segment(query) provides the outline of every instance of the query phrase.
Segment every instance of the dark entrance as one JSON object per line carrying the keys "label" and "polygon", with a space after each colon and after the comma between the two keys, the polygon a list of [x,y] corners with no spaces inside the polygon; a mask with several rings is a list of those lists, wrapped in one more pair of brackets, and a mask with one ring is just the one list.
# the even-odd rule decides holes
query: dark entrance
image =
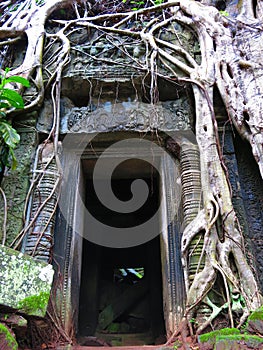
{"label": "dark entrance", "polygon": [[[79,339],[82,345],[101,345],[105,342],[114,346],[154,344],[165,342],[165,332],[163,312],[161,260],[160,253],[160,236],[146,243],[130,248],[109,248],[100,246],[83,239],[82,269],[79,305],[79,325],[78,329]],[[124,228],[130,225],[138,225],[153,215],[158,207],[159,195],[159,182],[157,176],[151,176],[143,178],[150,186],[149,197],[142,209],[136,215],[132,214],[114,215],[107,209],[101,205],[97,199],[90,179],[86,181],[87,207],[90,212],[106,224]],[[126,178],[115,178],[112,182],[113,190],[120,199],[124,201],[130,199],[130,182],[134,179]],[[87,222],[85,229],[89,230]]]}

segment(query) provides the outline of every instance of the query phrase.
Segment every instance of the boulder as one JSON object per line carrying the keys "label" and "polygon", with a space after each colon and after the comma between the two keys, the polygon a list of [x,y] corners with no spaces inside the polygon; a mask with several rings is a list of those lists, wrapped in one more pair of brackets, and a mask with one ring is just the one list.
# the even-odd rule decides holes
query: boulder
{"label": "boulder", "polygon": [[50,294],[54,271],[52,265],[39,261],[34,260],[33,258],[20,252],[4,246],[0,246],[0,307],[7,307],[24,314],[43,317],[45,316]]}

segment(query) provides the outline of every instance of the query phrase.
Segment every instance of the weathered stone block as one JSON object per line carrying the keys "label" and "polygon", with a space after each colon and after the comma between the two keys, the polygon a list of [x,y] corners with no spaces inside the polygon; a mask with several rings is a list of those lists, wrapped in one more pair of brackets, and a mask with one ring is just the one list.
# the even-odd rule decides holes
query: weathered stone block
{"label": "weathered stone block", "polygon": [[258,334],[263,335],[263,307],[262,307],[257,310],[251,313],[251,314],[248,319],[247,326],[247,330],[248,332]]}
{"label": "weathered stone block", "polygon": [[[5,245],[10,245],[23,227],[24,223],[24,208],[30,183],[30,173],[31,161],[34,154],[37,141],[37,134],[35,130],[35,124],[34,115],[28,115],[26,120],[17,121],[15,126],[20,136],[20,142],[18,146],[15,150],[15,155],[18,162],[16,169],[14,170],[6,168],[3,179],[1,183],[1,187],[5,193],[7,201],[7,217],[6,230],[7,236]],[[2,242],[3,234],[4,203],[2,198],[0,195],[0,242]]]}
{"label": "weathered stone block", "polygon": [[9,350],[16,350],[18,349],[18,345],[16,341],[13,333],[8,327],[1,323],[0,324],[0,349]]}
{"label": "weathered stone block", "polygon": [[52,266],[43,262],[36,261],[32,258],[19,252],[4,246],[0,246],[0,305],[6,306],[25,314],[43,317],[45,316],[47,306],[50,294],[51,286],[54,272]]}
{"label": "weathered stone block", "polygon": [[219,336],[224,336],[225,338],[230,336],[231,335],[239,335],[240,333],[241,332],[237,329],[233,328],[224,328],[224,329],[212,331],[213,332],[206,333],[199,336],[198,339],[199,348],[202,350],[212,350],[217,342],[218,335]]}
{"label": "weathered stone block", "polygon": [[218,330],[203,334],[198,337],[199,349],[202,350],[228,350],[255,349],[263,349],[263,340],[261,337],[248,334],[241,334],[239,330],[235,328],[226,328],[224,329]]}
{"label": "weathered stone block", "polygon": [[263,349],[263,341],[261,337],[250,335],[241,334],[236,336],[235,335],[231,335],[226,337],[221,336],[217,337],[217,339],[214,350],[240,350],[253,349],[260,350],[258,349]]}

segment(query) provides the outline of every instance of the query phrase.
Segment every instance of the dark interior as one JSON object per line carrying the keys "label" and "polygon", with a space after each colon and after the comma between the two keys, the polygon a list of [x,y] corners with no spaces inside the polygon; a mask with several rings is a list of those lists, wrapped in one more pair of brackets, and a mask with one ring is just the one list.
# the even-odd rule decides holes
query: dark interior
{"label": "dark interior", "polygon": [[[82,345],[96,346],[109,345],[116,346],[158,344],[165,342],[165,331],[163,315],[162,288],[160,246],[159,235],[157,237],[144,244],[129,248],[111,248],[100,246],[83,239],[82,272],[79,305],[79,325],[78,329],[79,341]],[[151,187],[149,197],[142,209],[134,215],[128,215],[125,219],[111,213],[99,203],[92,188],[92,182],[89,178],[86,183],[86,201],[88,210],[103,219],[105,223],[120,227],[138,224],[153,215],[158,207],[159,189],[157,178],[149,177],[145,179]],[[129,199],[130,193],[127,189],[132,179],[114,179],[112,182],[113,191],[116,191],[116,196],[125,201]]]}

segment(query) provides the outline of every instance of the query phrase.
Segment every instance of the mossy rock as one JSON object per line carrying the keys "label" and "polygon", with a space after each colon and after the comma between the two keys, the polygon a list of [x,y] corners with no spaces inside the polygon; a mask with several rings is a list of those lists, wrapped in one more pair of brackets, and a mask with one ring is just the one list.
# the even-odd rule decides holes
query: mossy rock
{"label": "mossy rock", "polygon": [[198,340],[200,343],[209,342],[214,344],[216,340],[216,336],[217,337],[221,335],[223,336],[234,335],[239,335],[241,331],[235,328],[224,328],[222,329],[213,331],[199,335]]}
{"label": "mossy rock", "polygon": [[40,294],[38,295],[34,295],[27,297],[24,299],[19,301],[18,305],[19,311],[26,314],[31,315],[43,316],[43,310],[45,310],[47,306],[49,299],[50,294],[46,292],[40,292]]}
{"label": "mossy rock", "polygon": [[251,314],[248,318],[247,323],[247,331],[251,333],[254,333],[263,335],[263,307],[260,307],[260,308],[253,312]]}
{"label": "mossy rock", "polygon": [[0,245],[0,305],[6,307],[11,308],[15,311],[29,315],[43,317],[45,316],[46,310],[48,303],[54,272],[52,266],[43,262],[34,260],[33,258],[20,252],[4,246]]}
{"label": "mossy rock", "polygon": [[9,327],[7,327],[1,323],[0,324],[0,350],[16,350],[18,349],[18,345],[14,336],[8,328]]}
{"label": "mossy rock", "polygon": [[242,334],[238,334],[240,335],[230,335],[226,336],[220,335],[216,337],[216,342],[214,348],[214,350],[230,350],[255,349],[260,350],[258,349],[263,349],[263,338],[262,338],[258,336]]}
{"label": "mossy rock", "polygon": [[248,318],[248,322],[250,320],[259,320],[257,319],[263,320],[263,306],[258,309],[252,312]]}
{"label": "mossy rock", "polygon": [[232,335],[236,335],[234,336],[240,335],[240,331],[238,329],[234,328],[223,328],[225,329],[217,330],[207,333],[203,334],[198,337],[198,342],[201,350],[204,349],[204,350],[213,349],[217,341],[217,338],[220,336],[225,337],[225,338]]}
{"label": "mossy rock", "polygon": [[253,335],[245,334],[241,334],[239,330],[235,328],[226,328],[214,331],[200,335],[198,339],[200,350],[230,350],[253,349],[263,349],[263,338]]}

